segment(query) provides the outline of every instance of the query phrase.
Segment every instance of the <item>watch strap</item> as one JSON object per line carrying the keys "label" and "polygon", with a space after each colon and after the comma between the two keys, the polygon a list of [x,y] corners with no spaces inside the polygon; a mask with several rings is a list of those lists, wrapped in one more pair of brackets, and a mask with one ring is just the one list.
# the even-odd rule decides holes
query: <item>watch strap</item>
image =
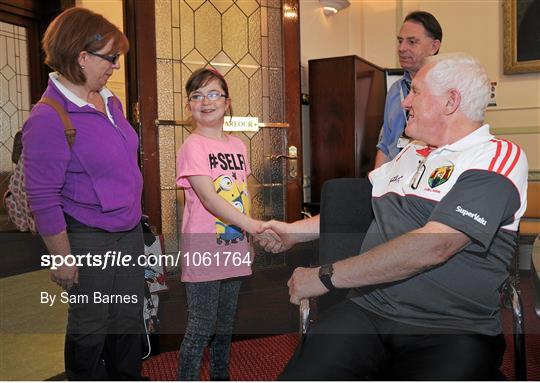
{"label": "watch strap", "polygon": [[332,290],[336,289],[336,288],[333,283],[332,284],[331,278],[333,274],[333,265],[331,264],[325,264],[320,267],[319,272],[319,278],[321,282],[328,290]]}

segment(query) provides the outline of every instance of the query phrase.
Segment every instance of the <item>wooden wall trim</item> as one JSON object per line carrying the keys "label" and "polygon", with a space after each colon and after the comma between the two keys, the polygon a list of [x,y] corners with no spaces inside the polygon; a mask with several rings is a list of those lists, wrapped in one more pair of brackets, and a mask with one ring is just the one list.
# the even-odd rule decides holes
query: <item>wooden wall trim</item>
{"label": "wooden wall trim", "polygon": [[540,126],[526,126],[504,127],[494,127],[490,126],[490,132],[495,135],[505,135],[526,134],[540,134]]}
{"label": "wooden wall trim", "polygon": [[4,0],[0,0],[0,11],[7,12],[16,15],[31,18],[38,20],[40,19],[39,9],[39,5],[36,1],[28,0],[10,0],[8,1]]}

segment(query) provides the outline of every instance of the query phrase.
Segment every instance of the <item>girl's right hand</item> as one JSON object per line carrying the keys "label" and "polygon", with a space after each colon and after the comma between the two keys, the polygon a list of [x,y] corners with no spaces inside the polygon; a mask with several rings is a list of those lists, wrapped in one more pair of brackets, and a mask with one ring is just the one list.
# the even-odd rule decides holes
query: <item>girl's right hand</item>
{"label": "girl's right hand", "polygon": [[284,246],[280,237],[277,233],[270,229],[266,230],[264,228],[264,221],[255,220],[255,230],[251,232],[253,237],[265,250],[274,252],[278,252]]}

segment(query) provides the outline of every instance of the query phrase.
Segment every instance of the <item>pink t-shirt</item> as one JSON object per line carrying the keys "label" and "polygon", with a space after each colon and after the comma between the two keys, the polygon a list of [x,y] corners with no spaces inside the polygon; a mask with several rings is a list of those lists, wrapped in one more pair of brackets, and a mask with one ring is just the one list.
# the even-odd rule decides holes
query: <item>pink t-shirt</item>
{"label": "pink t-shirt", "polygon": [[247,187],[247,180],[250,170],[245,146],[241,140],[231,135],[226,135],[226,141],[220,141],[197,134],[191,134],[180,148],[177,157],[177,185],[185,189],[185,203],[182,226],[181,247],[182,270],[181,280],[185,282],[196,282],[218,280],[240,276],[251,275],[251,261],[254,255],[250,251],[250,240],[243,229],[226,223],[217,218],[204,207],[191,186],[187,177],[198,175],[209,176],[212,180],[217,194],[226,200],[237,209],[246,215],[250,214],[251,202]]}

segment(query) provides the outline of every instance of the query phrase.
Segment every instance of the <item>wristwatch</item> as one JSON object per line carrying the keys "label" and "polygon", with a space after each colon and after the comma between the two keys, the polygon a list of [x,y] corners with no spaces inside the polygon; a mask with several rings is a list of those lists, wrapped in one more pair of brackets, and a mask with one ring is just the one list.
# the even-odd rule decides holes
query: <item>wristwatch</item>
{"label": "wristwatch", "polygon": [[333,274],[333,264],[326,264],[321,266],[320,267],[319,272],[318,274],[319,278],[322,283],[328,290],[332,290],[336,289],[336,288],[333,283],[332,284],[331,278]]}

